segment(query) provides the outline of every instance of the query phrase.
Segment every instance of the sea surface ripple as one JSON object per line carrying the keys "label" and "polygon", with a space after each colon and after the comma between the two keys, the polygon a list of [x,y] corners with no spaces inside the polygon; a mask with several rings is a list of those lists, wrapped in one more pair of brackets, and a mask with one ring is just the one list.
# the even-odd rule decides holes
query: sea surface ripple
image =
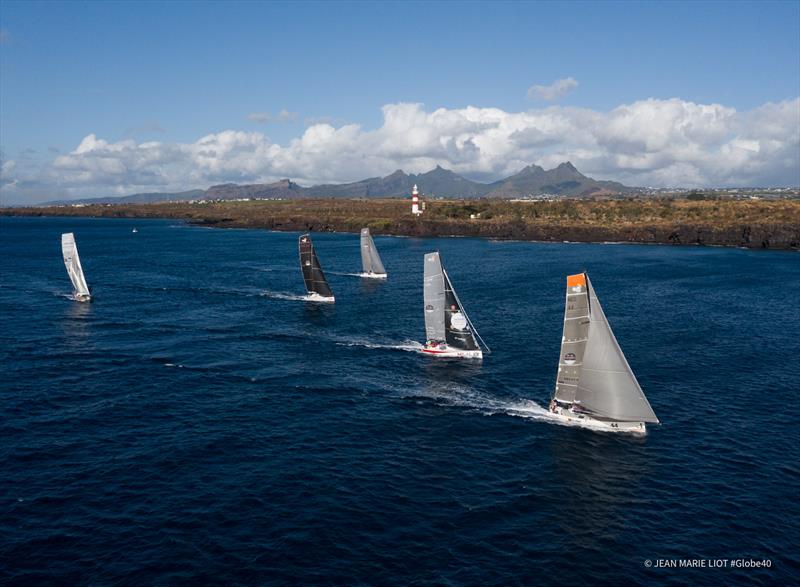
{"label": "sea surface ripple", "polygon": [[[295,233],[207,229],[157,220],[0,218],[0,581],[11,584],[104,584],[113,583],[518,585],[787,583],[800,572],[798,385],[800,378],[800,258],[797,254],[729,249],[374,237],[390,276],[386,282],[361,280],[357,234],[314,234],[313,239],[337,300],[335,306],[304,303]],[[662,424],[641,439],[555,425],[543,409],[553,388],[563,316],[565,274],[588,269],[614,331]],[[482,361],[436,361],[417,352],[423,337],[422,254],[438,249],[468,313],[493,352]],[[61,258],[60,233],[73,230],[95,302],[75,304]],[[682,569],[647,568],[648,559],[771,559],[772,568]]]}

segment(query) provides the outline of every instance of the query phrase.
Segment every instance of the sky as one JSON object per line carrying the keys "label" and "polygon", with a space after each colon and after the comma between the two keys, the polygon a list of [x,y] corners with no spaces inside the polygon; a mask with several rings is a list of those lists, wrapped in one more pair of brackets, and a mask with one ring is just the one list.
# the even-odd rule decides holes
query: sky
{"label": "sky", "polygon": [[185,2],[24,2],[0,1],[0,204],[203,188],[222,182],[263,183],[289,178],[303,185],[351,181],[388,174],[398,169],[419,174],[440,165],[477,181],[495,181],[533,163],[549,169],[568,159],[584,174],[638,186],[687,187],[800,185],[800,1],[756,2]]}

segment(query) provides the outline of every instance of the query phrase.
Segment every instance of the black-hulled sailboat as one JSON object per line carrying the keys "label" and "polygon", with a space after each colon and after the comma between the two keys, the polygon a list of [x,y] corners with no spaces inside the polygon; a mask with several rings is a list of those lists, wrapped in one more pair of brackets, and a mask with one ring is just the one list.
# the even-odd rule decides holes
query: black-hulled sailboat
{"label": "black-hulled sailboat", "polygon": [[87,302],[91,301],[92,297],[84,275],[73,233],[64,233],[61,238],[62,254],[66,269],[72,283],[74,291],[73,295],[75,300],[81,302]]}
{"label": "black-hulled sailboat", "polygon": [[323,272],[310,237],[307,233],[299,237],[299,249],[301,269],[306,288],[308,292],[307,300],[309,301],[332,303],[336,301]]}
{"label": "black-hulled sailboat", "polygon": [[426,333],[426,343],[422,350],[426,354],[443,357],[470,358],[482,358],[481,342],[488,353],[490,350],[482,340],[466,314],[443,266],[438,251],[424,255],[424,310]]}
{"label": "black-hulled sailboat", "polygon": [[587,273],[568,275],[563,333],[556,385],[550,404],[550,411],[561,418],[600,430],[646,434],[646,424],[659,422],[630,367],[611,329]]}
{"label": "black-hulled sailboat", "polygon": [[387,274],[370,233],[369,228],[361,228],[360,240],[362,263],[363,272],[361,273],[361,277],[370,278],[387,279]]}

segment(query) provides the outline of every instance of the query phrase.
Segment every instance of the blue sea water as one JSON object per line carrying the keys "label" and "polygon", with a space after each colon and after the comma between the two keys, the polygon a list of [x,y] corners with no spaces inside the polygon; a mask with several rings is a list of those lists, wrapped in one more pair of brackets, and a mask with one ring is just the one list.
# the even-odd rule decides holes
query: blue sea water
{"label": "blue sea water", "polygon": [[[0,581],[11,584],[309,584],[578,585],[604,583],[704,584],[771,584],[789,581],[800,572],[798,399],[800,311],[800,257],[796,254],[732,249],[374,237],[390,276],[385,283],[361,280],[357,234],[314,234],[317,251],[337,299],[335,306],[304,303],[295,233],[207,229],[161,220],[0,218]],[[660,420],[644,438],[594,432],[548,422],[544,410],[553,387],[562,327],[565,274],[588,270],[620,344]],[[476,327],[494,351],[481,362],[435,360],[417,353],[423,335],[422,254],[437,249]],[[60,252],[60,233],[74,230],[94,303],[74,303]],[[727,560],[727,568],[654,568],[645,564],[684,559]],[[731,568],[735,559],[770,560],[771,568]]]}

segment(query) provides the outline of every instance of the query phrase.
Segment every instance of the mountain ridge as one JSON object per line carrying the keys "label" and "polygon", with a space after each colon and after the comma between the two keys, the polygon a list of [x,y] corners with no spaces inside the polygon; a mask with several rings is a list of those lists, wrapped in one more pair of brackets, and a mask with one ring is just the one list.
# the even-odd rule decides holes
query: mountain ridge
{"label": "mountain ridge", "polygon": [[469,199],[484,197],[509,199],[548,194],[561,197],[584,197],[629,193],[635,190],[615,181],[596,180],[583,174],[568,160],[549,171],[532,163],[509,177],[490,183],[483,183],[470,180],[438,165],[427,173],[409,174],[400,169],[384,177],[373,177],[353,182],[338,184],[326,184],[304,187],[289,179],[283,179],[273,183],[245,184],[227,183],[214,185],[204,190],[198,189],[179,192],[163,192],[139,193],[126,196],[89,198],[46,202],[40,205],[128,203],[150,203],[164,201],[263,199],[382,197],[401,197],[409,195],[414,185],[418,185],[422,193],[428,197],[464,198]]}

